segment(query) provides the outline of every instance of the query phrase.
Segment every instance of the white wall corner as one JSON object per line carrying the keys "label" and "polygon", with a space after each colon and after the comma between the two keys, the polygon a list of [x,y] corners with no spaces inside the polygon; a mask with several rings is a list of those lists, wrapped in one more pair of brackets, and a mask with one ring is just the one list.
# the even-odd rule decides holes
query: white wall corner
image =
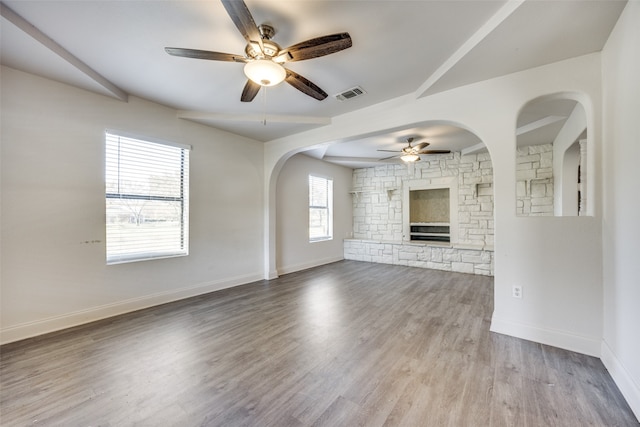
{"label": "white wall corner", "polygon": [[561,330],[544,328],[528,324],[517,322],[502,318],[494,312],[492,318],[490,331],[560,348],[596,357],[600,357],[600,353],[601,349],[600,340],[593,337],[584,336]]}
{"label": "white wall corner", "polygon": [[335,257],[330,257],[322,259],[317,259],[310,262],[302,263],[299,264],[280,267],[278,270],[278,274],[287,274],[308,269],[311,268],[344,260],[344,256],[337,256]]}
{"label": "white wall corner", "polygon": [[601,360],[621,392],[638,420],[640,421],[640,385],[635,382],[633,378],[625,367],[616,356],[608,344],[603,339],[601,346]]}

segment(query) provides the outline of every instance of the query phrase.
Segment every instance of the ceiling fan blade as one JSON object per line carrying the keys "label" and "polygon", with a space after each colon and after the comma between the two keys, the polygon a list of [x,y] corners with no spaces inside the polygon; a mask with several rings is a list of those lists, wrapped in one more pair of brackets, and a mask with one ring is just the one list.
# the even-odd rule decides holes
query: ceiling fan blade
{"label": "ceiling fan blade", "polygon": [[278,56],[273,59],[278,62],[288,62],[306,60],[331,54],[348,48],[352,46],[352,41],[349,33],[344,32],[320,37],[308,40],[291,46],[283,50]]}
{"label": "ceiling fan blade", "polygon": [[312,97],[318,100],[324,100],[328,95],[322,89],[307,79],[296,73],[292,71],[287,69],[285,81],[295,88],[299,90],[307,95]]}
{"label": "ceiling fan blade", "polygon": [[379,159],[377,160],[380,161],[388,160],[390,159],[399,157],[399,155],[395,155],[393,156],[387,157]]}
{"label": "ceiling fan blade", "polygon": [[391,150],[379,149],[376,151],[387,152],[392,152],[399,153],[402,151],[396,150]]}
{"label": "ceiling fan blade", "polygon": [[174,56],[190,58],[211,60],[233,62],[246,62],[246,58],[240,55],[201,50],[169,47],[165,47],[165,51],[169,54]]}
{"label": "ceiling fan blade", "polygon": [[255,98],[261,87],[260,85],[252,81],[253,80],[248,79],[244,87],[241,97],[241,102],[251,102]]}
{"label": "ceiling fan blade", "polygon": [[447,154],[452,152],[449,150],[422,150],[417,153],[418,154]]}
{"label": "ceiling fan blade", "polygon": [[247,42],[257,42],[260,46],[261,51],[264,52],[264,48],[261,34],[247,6],[242,0],[221,0],[222,3],[228,14],[236,26]]}
{"label": "ceiling fan blade", "polygon": [[413,147],[415,151],[419,151],[430,145],[431,144],[427,142],[423,142],[418,144],[417,144],[413,146]]}

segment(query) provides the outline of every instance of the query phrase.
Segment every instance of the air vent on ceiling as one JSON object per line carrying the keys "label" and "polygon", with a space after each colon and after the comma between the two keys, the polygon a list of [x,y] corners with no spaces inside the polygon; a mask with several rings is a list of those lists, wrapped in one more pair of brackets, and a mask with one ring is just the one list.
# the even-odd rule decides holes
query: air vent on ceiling
{"label": "air vent on ceiling", "polygon": [[363,95],[366,93],[361,87],[357,86],[343,92],[339,94],[335,95],[336,99],[343,101],[355,98]]}

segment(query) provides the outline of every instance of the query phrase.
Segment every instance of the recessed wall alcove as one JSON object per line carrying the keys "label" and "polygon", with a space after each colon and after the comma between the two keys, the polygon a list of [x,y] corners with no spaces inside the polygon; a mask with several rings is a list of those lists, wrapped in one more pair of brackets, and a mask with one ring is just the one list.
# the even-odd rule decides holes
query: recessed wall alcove
{"label": "recessed wall alcove", "polygon": [[450,192],[448,188],[416,190],[410,191],[409,203],[410,213],[410,241],[435,241],[450,242]]}
{"label": "recessed wall alcove", "polygon": [[457,243],[458,217],[458,183],[456,177],[449,177],[438,180],[406,180],[403,187],[403,206],[407,207],[403,212],[403,241],[424,241]]}
{"label": "recessed wall alcove", "polygon": [[592,142],[587,130],[587,117],[583,105],[568,94],[554,94],[535,99],[526,104],[520,112],[517,123],[516,178],[516,212],[518,216],[587,216],[589,205],[588,197],[592,162],[591,149]]}

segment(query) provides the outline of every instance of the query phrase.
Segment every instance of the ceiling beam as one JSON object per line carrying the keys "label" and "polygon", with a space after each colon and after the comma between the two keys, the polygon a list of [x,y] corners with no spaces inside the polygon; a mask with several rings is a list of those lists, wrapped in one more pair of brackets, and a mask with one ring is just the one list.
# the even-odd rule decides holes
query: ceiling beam
{"label": "ceiling beam", "polygon": [[479,143],[472,146],[465,148],[461,150],[461,154],[462,156],[472,154],[476,154],[480,152],[487,151],[487,146],[483,143]]}
{"label": "ceiling beam", "polygon": [[[524,125],[516,129],[516,135],[521,135],[525,133],[533,131],[562,120],[567,118],[563,116],[557,116],[551,115]],[[472,146],[465,148],[461,150],[461,155],[476,154],[480,152],[487,151],[487,146],[483,143],[479,143]]]}
{"label": "ceiling beam", "polygon": [[[348,157],[336,156],[326,156],[322,159],[329,162],[338,163],[356,163],[360,164],[361,163],[366,164],[379,162],[381,160],[377,158]],[[384,164],[383,162],[379,164]]]}
{"label": "ceiling beam", "polygon": [[521,135],[541,128],[559,121],[566,119],[566,116],[559,116],[551,115],[519,127],[516,130],[516,135]]}
{"label": "ceiling beam", "polygon": [[516,10],[523,4],[525,0],[508,1],[488,20],[464,43],[415,91],[415,97],[420,98],[426,96],[428,90],[483,40],[512,14]]}
{"label": "ceiling beam", "polygon": [[301,152],[301,154],[305,154],[306,155],[320,160],[323,159],[329,146],[330,145],[324,145],[319,147],[308,150]]}
{"label": "ceiling beam", "polygon": [[282,115],[244,114],[232,114],[205,112],[184,110],[180,110],[176,113],[178,118],[196,120],[219,120],[245,122],[261,122],[265,121],[275,123],[286,123],[315,124],[326,125],[331,124],[331,118],[327,117],[311,116]]}
{"label": "ceiling beam", "polygon": [[0,2],[0,16],[6,19],[25,33],[30,36],[94,81],[104,88],[118,99],[127,102],[128,98],[128,94],[94,70],[40,30],[8,7],[4,2]]}

